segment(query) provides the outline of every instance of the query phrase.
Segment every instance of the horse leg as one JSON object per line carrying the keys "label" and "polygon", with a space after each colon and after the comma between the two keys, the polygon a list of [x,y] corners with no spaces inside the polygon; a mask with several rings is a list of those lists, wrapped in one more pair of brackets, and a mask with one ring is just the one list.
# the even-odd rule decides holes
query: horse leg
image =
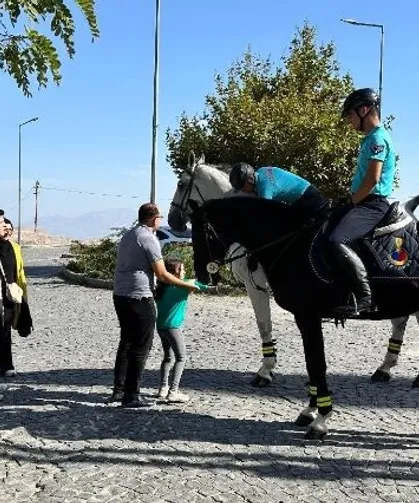
{"label": "horse leg", "polygon": [[[260,265],[258,265],[258,270],[253,273],[253,281],[251,281],[247,267],[247,273],[244,277],[244,284],[248,295],[251,301],[255,315],[257,325],[262,342],[262,351],[263,359],[260,367],[252,382],[253,386],[262,388],[270,385],[272,381],[272,377],[276,362],[276,352],[275,341],[272,337],[272,324],[270,304],[270,296],[267,290],[267,282],[266,277]],[[255,287],[255,285],[259,286],[262,290]]]}
{"label": "horse leg", "polygon": [[317,387],[309,384],[308,387],[309,404],[299,415],[295,423],[296,425],[305,427],[310,426],[317,416],[318,411],[317,408]]}
{"label": "horse leg", "polygon": [[388,382],[391,377],[390,369],[397,365],[398,360],[402,345],[405,331],[409,316],[392,319],[391,321],[392,325],[392,334],[388,344],[387,352],[383,362],[377,369],[371,377],[372,382]]}
{"label": "horse leg", "polygon": [[306,435],[306,439],[323,439],[328,432],[328,428],[326,423],[330,418],[332,414],[332,402],[331,395],[328,388],[326,378],[326,365],[322,327],[322,320],[317,314],[300,313],[295,315],[295,320],[302,336],[307,371],[309,378],[309,392],[310,398],[309,405],[302,412],[297,419],[296,424],[303,424],[304,418],[309,426]]}
{"label": "horse leg", "polygon": [[[419,388],[419,373],[418,375],[415,380],[414,380],[412,384],[412,388]],[[418,324],[419,324],[419,311],[415,313]]]}

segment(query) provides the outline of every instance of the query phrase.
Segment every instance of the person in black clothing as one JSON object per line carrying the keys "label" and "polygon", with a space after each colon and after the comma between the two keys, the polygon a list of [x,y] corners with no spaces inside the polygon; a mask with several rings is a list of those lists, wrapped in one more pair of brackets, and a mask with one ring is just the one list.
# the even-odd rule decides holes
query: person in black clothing
{"label": "person in black clothing", "polygon": [[[13,283],[17,282],[17,270],[15,254],[12,245],[8,240],[4,239],[7,231],[4,221],[4,214],[3,210],[0,210],[0,259],[3,267],[7,282],[9,283]],[[1,305],[2,303],[0,326],[0,362],[6,351],[7,337],[9,333],[10,335],[15,309],[15,304],[8,299],[6,295],[6,284],[2,274],[1,277]]]}

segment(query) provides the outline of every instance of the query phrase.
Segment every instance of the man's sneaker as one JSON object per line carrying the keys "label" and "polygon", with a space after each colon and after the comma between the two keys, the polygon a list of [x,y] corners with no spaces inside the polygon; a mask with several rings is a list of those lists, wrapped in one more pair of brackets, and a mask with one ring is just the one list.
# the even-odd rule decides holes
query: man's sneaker
{"label": "man's sneaker", "polygon": [[188,395],[181,393],[178,391],[169,391],[168,395],[167,396],[167,401],[170,403],[185,403],[189,401],[190,399]]}
{"label": "man's sneaker", "polygon": [[117,402],[121,402],[123,400],[124,394],[122,391],[114,391],[111,396],[106,399],[105,402],[105,403],[109,404]]}
{"label": "man's sneaker", "polygon": [[169,391],[169,387],[167,386],[161,386],[157,394],[156,395],[157,398],[162,399],[166,399]]}
{"label": "man's sneaker", "polygon": [[154,406],[156,402],[157,401],[148,399],[141,395],[137,396],[125,396],[122,400],[122,407],[127,408],[141,408],[150,407]]}

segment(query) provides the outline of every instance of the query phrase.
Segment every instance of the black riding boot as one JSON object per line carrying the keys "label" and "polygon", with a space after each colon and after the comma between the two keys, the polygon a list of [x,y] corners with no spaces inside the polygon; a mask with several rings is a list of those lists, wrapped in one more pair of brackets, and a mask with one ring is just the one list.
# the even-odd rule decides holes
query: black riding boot
{"label": "black riding boot", "polygon": [[335,256],[338,262],[338,264],[346,274],[350,282],[351,288],[356,298],[356,306],[347,305],[336,308],[336,313],[352,315],[362,312],[367,312],[372,310],[372,306],[371,291],[365,266],[359,257],[349,246],[342,244],[334,244],[333,247]]}

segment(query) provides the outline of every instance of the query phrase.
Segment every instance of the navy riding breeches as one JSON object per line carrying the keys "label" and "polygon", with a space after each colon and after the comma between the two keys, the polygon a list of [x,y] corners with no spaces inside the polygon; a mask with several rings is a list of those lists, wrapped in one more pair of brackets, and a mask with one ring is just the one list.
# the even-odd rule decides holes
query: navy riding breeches
{"label": "navy riding breeches", "polygon": [[375,228],[385,215],[389,208],[390,204],[385,197],[373,195],[369,195],[362,201],[358,204],[352,207],[340,220],[330,235],[329,240],[332,244],[338,245],[340,244],[351,245],[352,242],[369,234]]}

